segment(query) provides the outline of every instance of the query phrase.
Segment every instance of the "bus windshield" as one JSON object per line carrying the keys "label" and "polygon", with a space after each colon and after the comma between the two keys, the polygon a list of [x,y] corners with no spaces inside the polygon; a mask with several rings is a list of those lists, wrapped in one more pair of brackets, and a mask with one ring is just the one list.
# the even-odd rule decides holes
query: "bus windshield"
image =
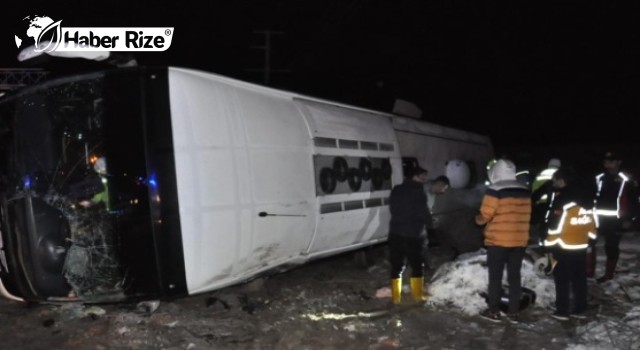
{"label": "bus windshield", "polygon": [[0,274],[8,290],[18,295],[75,298],[90,298],[107,294],[117,299],[127,287],[127,257],[121,252],[122,241],[120,237],[133,217],[147,216],[144,206],[148,198],[144,161],[138,92],[126,88],[127,84],[136,85],[133,77],[123,73],[101,72],[54,81],[22,91],[0,103],[1,143],[0,148],[3,202],[3,238],[5,247]]}

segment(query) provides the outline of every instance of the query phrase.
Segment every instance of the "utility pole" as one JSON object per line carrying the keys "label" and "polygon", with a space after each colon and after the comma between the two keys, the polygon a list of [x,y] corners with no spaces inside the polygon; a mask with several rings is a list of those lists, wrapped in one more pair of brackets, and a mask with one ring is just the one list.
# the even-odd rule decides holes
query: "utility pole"
{"label": "utility pole", "polygon": [[283,33],[278,31],[266,30],[256,30],[252,33],[264,35],[264,45],[258,46],[250,46],[251,49],[256,49],[263,50],[264,58],[264,64],[263,68],[259,68],[245,69],[248,71],[259,72],[263,72],[263,82],[265,85],[269,85],[271,80],[271,73],[287,73],[291,70],[283,69],[272,69],[271,64],[272,42],[272,36],[277,35],[282,35]]}

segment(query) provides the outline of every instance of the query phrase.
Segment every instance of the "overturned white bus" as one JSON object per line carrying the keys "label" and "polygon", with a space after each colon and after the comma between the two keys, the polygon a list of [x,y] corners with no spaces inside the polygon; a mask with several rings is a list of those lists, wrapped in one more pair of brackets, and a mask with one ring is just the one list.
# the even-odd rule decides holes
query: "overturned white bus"
{"label": "overturned white bus", "polygon": [[389,216],[387,202],[391,187],[402,181],[402,157],[418,162],[433,175],[455,174],[454,189],[441,200],[442,227],[461,225],[456,216],[474,206],[479,199],[475,185],[483,181],[484,166],[493,155],[490,140],[481,135],[255,85],[204,72],[178,68],[118,68],[55,79],[9,94],[0,99],[0,156],[1,192],[0,293],[13,300],[98,302],[182,296],[210,291],[251,279],[263,273],[386,241]]}

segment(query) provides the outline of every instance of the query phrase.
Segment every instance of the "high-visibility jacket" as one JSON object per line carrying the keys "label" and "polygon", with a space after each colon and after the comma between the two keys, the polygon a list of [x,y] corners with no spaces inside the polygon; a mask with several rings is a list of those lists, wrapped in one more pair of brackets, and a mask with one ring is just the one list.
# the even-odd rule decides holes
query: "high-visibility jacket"
{"label": "high-visibility jacket", "polygon": [[574,202],[570,202],[562,207],[562,213],[558,220],[553,220],[555,224],[549,228],[547,237],[544,243],[545,246],[557,246],[563,249],[571,250],[582,249],[586,249],[590,239],[596,239],[596,229],[594,213],[592,209],[585,209]]}
{"label": "high-visibility jacket", "polygon": [[597,220],[608,219],[620,219],[629,220],[633,218],[636,214],[637,199],[632,196],[633,189],[628,177],[624,173],[620,172],[616,174],[603,173],[596,176],[596,194],[594,202],[594,207]]}
{"label": "high-visibility jacket", "polygon": [[553,174],[559,169],[556,167],[551,167],[544,170],[539,174],[536,177],[531,187],[532,195],[532,199],[536,205],[546,204],[549,203],[548,193],[546,193],[550,190],[551,184],[550,184]]}
{"label": "high-visibility jacket", "polygon": [[546,182],[552,179],[553,174],[559,169],[556,167],[551,167],[546,169],[545,169],[540,173],[537,175],[532,185],[531,190],[535,191],[542,185]]}

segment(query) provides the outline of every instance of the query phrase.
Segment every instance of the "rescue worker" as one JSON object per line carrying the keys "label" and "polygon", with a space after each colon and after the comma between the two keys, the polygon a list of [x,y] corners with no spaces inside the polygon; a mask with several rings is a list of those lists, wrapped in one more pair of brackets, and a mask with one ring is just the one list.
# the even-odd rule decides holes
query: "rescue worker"
{"label": "rescue worker", "polygon": [[[620,251],[619,246],[623,231],[631,228],[633,219],[637,212],[637,197],[628,176],[621,172],[622,159],[614,152],[605,152],[603,164],[605,171],[596,176],[596,187],[594,205],[598,235],[604,237],[605,243],[606,262],[604,275],[597,279],[598,284],[613,279]],[[595,241],[593,243],[587,257],[587,277],[594,277],[596,266],[596,258]]]}
{"label": "rescue worker", "polygon": [[531,187],[532,192],[536,192],[540,187],[549,182],[552,178],[553,173],[561,166],[561,161],[557,158],[551,158],[548,163],[547,168],[540,172],[536,177]]}
{"label": "rescue worker", "polygon": [[529,238],[531,203],[530,193],[528,187],[516,180],[516,168],[513,162],[505,159],[499,159],[490,169],[488,175],[491,184],[485,192],[479,212],[475,218],[476,225],[486,225],[484,230],[485,244],[487,252],[488,278],[488,309],[481,312],[480,316],[493,322],[498,322],[502,319],[499,312],[502,290],[502,280],[503,272],[506,265],[509,288],[509,307],[507,318],[511,323],[517,323],[520,309],[522,289],[521,284],[521,270],[524,254]]}
{"label": "rescue worker", "polygon": [[103,204],[105,209],[110,210],[109,195],[108,190],[107,181],[106,161],[104,157],[99,157],[92,161],[93,165],[93,169],[95,173],[91,175],[93,181],[97,183],[99,181],[100,185],[95,185],[101,190],[96,190],[96,192],[92,195],[90,199],[86,199],[79,202],[80,205],[87,208],[99,204]]}
{"label": "rescue worker", "polygon": [[[595,219],[589,195],[579,191],[568,171],[560,167],[552,176],[552,184],[555,191],[551,195],[548,216],[548,233],[543,245],[551,252],[556,263],[553,272],[556,291],[556,310],[552,317],[562,321],[568,320],[570,316],[577,318],[583,318],[587,307],[587,281],[585,261],[589,242],[596,239],[596,232]],[[573,295],[573,308],[571,308],[571,295]]]}
{"label": "rescue worker", "polygon": [[389,205],[391,216],[388,239],[389,257],[391,268],[392,304],[401,303],[402,285],[402,276],[407,260],[411,268],[410,288],[413,300],[417,302],[426,300],[423,290],[424,282],[424,253],[423,249],[426,236],[426,229],[428,216],[427,211],[427,198],[423,187],[427,180],[427,171],[419,167],[415,167],[408,170],[408,175],[402,184],[395,186],[390,193]]}
{"label": "rescue worker", "polygon": [[545,215],[549,206],[549,194],[554,191],[551,180],[553,174],[561,165],[560,159],[553,158],[549,160],[547,168],[540,172],[536,177],[531,187],[532,193],[531,197],[533,206],[532,211],[532,218],[531,222],[532,230],[532,234],[538,243],[542,245],[547,233],[547,228]]}

